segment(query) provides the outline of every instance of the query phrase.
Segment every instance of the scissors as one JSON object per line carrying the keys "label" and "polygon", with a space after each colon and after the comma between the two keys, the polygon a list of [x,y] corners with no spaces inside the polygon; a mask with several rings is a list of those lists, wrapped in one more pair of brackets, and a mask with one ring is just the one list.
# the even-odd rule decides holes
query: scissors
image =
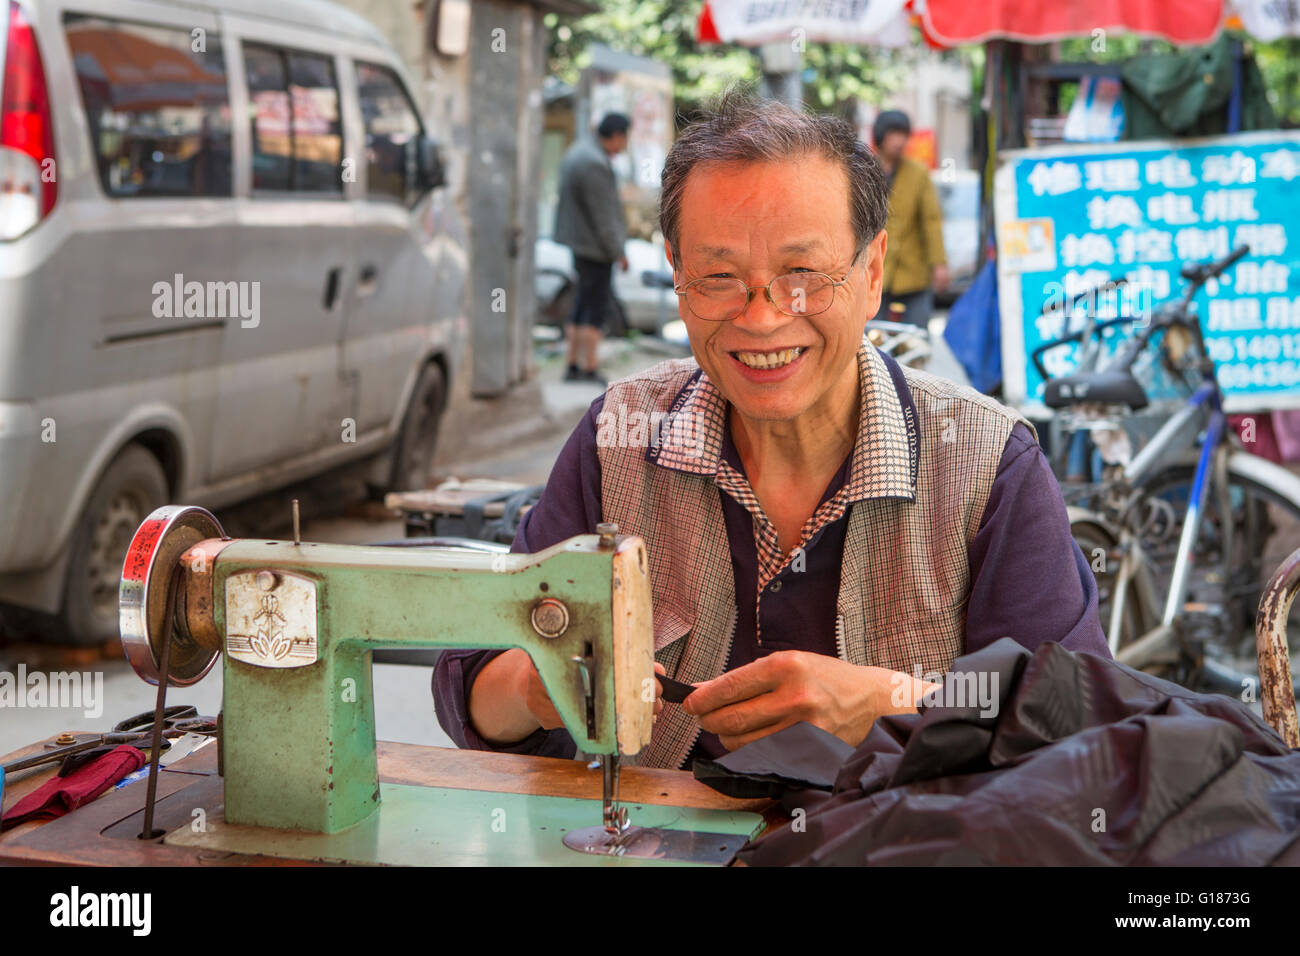
{"label": "scissors", "polygon": [[[66,764],[60,768],[60,776],[84,764],[89,757],[72,761],[66,759],[100,748],[139,743],[152,737],[154,729],[153,711],[147,711],[115,724],[111,732],[86,736],[70,744],[46,744],[47,752],[18,760],[0,767],[0,771],[10,773],[58,761]],[[178,737],[188,733],[212,734],[216,731],[216,718],[199,716],[193,705],[175,705],[164,710],[162,737]]]}
{"label": "scissors", "polygon": [[[164,710],[163,721],[163,736],[175,737],[188,733],[211,734],[216,732],[216,719],[198,715],[196,707],[189,705],[174,705]],[[154,710],[149,710],[117,723],[113,728],[113,732],[151,734],[154,729]]]}

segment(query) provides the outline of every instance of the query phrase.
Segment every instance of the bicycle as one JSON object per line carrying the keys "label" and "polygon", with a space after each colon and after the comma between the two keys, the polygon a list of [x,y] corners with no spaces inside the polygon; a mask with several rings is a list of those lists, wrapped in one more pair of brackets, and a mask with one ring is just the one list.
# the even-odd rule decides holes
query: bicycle
{"label": "bicycle", "polygon": [[[1097,578],[1103,625],[1112,654],[1122,663],[1163,676],[1196,690],[1220,691],[1251,700],[1258,687],[1253,618],[1269,575],[1300,542],[1300,477],[1244,449],[1222,410],[1223,394],[1192,301],[1197,291],[1251,251],[1244,244],[1216,262],[1184,265],[1180,275],[1189,284],[1183,296],[1160,307],[1102,369],[1104,333],[1136,318],[1130,316],[1098,321],[1090,308],[1082,329],[1037,347],[1031,357],[1045,382],[1044,403],[1064,415],[1066,427],[1089,432],[1104,464],[1100,482],[1063,483],[1072,532]],[[1134,455],[1123,420],[1150,404],[1146,389],[1133,374],[1134,363],[1149,351],[1191,396]],[[1041,360],[1048,350],[1078,342],[1081,361],[1072,373],[1051,378]]]}
{"label": "bicycle", "polygon": [[864,328],[864,339],[895,358],[901,365],[924,369],[928,364],[933,352],[932,339],[928,328],[887,320],[874,318],[867,321]]}

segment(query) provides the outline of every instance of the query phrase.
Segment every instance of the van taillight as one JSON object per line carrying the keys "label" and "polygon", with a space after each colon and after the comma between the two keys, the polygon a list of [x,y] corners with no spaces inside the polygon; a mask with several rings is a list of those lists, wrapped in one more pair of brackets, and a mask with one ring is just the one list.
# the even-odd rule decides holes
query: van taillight
{"label": "van taillight", "polygon": [[51,110],[46,77],[33,29],[15,0],[10,0],[8,7],[6,48],[4,58],[4,72],[0,87],[0,239],[11,239],[26,232],[49,214],[57,199],[57,179]]}

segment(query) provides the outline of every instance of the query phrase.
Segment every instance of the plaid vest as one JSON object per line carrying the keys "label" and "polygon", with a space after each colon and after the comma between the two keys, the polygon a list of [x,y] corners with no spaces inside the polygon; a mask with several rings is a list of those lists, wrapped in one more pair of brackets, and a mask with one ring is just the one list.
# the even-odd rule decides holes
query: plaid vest
{"label": "plaid vest", "polygon": [[[1005,444],[1020,415],[982,394],[922,371],[903,367],[868,344],[858,350],[861,420],[844,493],[849,516],[837,603],[836,641],[839,657],[855,665],[875,665],[911,674],[943,673],[963,651],[969,578],[968,549],[980,525]],[[676,680],[692,683],[714,678],[726,669],[737,618],[733,568],[718,483],[729,403],[690,357],[667,361],[609,386],[597,430],[604,519],[646,540],[649,556],[656,658]],[[644,766],[679,768],[701,732],[696,719],[671,706],[665,708],[655,726],[652,743],[635,761]]]}

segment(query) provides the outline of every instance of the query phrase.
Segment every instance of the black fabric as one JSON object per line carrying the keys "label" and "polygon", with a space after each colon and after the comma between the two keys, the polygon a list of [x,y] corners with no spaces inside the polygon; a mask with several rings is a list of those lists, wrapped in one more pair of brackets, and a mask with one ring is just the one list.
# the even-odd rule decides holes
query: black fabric
{"label": "black fabric", "polygon": [[569,321],[573,325],[586,325],[604,329],[613,306],[612,279],[612,263],[590,259],[574,254],[573,259],[578,278],[573,308]]}
{"label": "black fabric", "polygon": [[696,689],[694,685],[680,682],[661,674],[657,676],[663,691],[661,697],[665,702],[676,703],[680,704]]}
{"label": "black fabric", "polygon": [[[1278,735],[1237,699],[1199,694],[1100,657],[1044,643],[1033,654],[1007,638],[956,661],[946,678],[946,700],[981,673],[996,705],[988,708],[968,695],[966,706],[923,705],[920,713],[879,718],[863,744],[839,767],[831,796],[813,794],[791,824],[745,847],[738,858],[749,865],[974,864],[1250,865],[1300,862],[1300,751],[1290,751]],[[786,767],[789,749],[805,746],[793,727],[733,752],[729,757],[748,779]],[[803,765],[786,788],[786,809],[798,809],[810,771]]]}
{"label": "black fabric", "polygon": [[714,760],[697,758],[692,767],[695,778],[726,795],[743,799],[764,797],[781,798],[790,788],[831,790],[839,769],[853,753],[853,748],[839,738],[809,723],[800,722],[780,732],[766,736]]}

